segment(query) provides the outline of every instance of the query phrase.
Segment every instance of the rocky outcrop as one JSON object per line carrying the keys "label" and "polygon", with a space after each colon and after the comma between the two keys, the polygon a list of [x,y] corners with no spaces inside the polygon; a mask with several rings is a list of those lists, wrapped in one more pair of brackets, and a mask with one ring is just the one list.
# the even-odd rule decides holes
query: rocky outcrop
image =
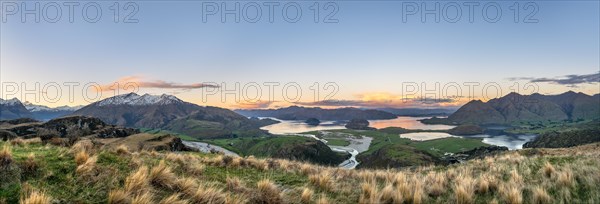
{"label": "rocky outcrop", "polygon": [[478,147],[474,149],[457,153],[455,154],[443,157],[443,161],[444,160],[450,163],[457,163],[463,161],[475,159],[480,159],[484,158],[488,156],[492,156],[509,150],[507,147],[495,146],[484,146],[482,147]]}

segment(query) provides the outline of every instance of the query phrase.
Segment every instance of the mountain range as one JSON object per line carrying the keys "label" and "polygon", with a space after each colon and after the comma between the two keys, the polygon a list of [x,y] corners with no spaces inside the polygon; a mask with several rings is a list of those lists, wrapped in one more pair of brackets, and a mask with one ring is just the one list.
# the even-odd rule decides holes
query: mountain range
{"label": "mountain range", "polygon": [[15,98],[12,99],[6,100],[0,99],[0,120],[6,120],[22,118],[31,118],[42,121],[46,121],[63,116],[67,115],[84,106],[63,106],[52,108],[47,106],[34,104],[27,101],[23,103],[19,100]]}
{"label": "mountain range", "polygon": [[592,96],[582,93],[577,93],[571,91],[556,95],[544,95],[540,94],[522,95],[513,92],[503,97],[490,100],[486,102],[479,100],[473,100],[464,105],[455,112],[446,118],[435,118],[423,120],[424,123],[464,124],[509,124],[517,122],[561,121],[566,120],[584,120],[600,118],[600,95],[598,94]]}
{"label": "mountain range", "polygon": [[328,109],[291,106],[290,107],[277,109],[239,109],[234,111],[248,117],[271,117],[283,120],[306,120],[310,118],[315,118],[319,120],[335,120],[339,121],[343,120],[360,119],[372,120],[383,119],[393,119],[397,117],[396,115],[385,111],[368,109],[348,108]]}

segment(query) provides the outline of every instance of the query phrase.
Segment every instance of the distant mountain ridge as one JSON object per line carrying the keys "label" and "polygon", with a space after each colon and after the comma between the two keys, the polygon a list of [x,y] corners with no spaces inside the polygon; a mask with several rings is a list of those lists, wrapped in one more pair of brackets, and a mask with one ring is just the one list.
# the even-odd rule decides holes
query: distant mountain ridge
{"label": "distant mountain ridge", "polygon": [[16,98],[12,98],[14,99],[6,100],[0,99],[0,120],[7,120],[21,118],[32,118],[37,120],[46,121],[63,116],[67,115],[84,106],[63,106],[52,108],[47,106],[34,104],[27,101],[23,103]]}
{"label": "distant mountain ridge", "polygon": [[378,108],[377,110],[385,111],[391,113],[395,114],[399,116],[410,116],[414,117],[425,116],[444,116],[449,115],[455,112],[456,110],[457,109],[443,108],[435,108],[431,109],[417,108]]}
{"label": "distant mountain ridge", "polygon": [[158,96],[146,94],[140,95],[133,93],[129,93],[108,98],[88,105],[74,112],[70,115],[79,115],[97,117],[110,124],[120,125],[130,127],[156,129],[164,129],[200,138],[232,137],[247,134],[258,135],[266,133],[258,129],[260,125],[258,122],[249,119],[230,110],[216,107],[205,107],[186,102],[174,96],[165,94]]}
{"label": "distant mountain ridge", "polygon": [[242,115],[249,117],[272,117],[283,120],[306,120],[310,118],[315,118],[319,120],[340,120],[363,119],[371,120],[382,119],[393,119],[397,117],[395,114],[379,110],[351,108],[326,109],[318,108],[312,108],[296,106],[289,106],[291,107],[276,109],[239,109],[234,111]]}
{"label": "distant mountain ridge", "polygon": [[582,93],[577,93],[571,91],[556,95],[544,95],[540,94],[522,95],[513,92],[503,97],[484,102],[477,100],[471,101],[464,105],[455,112],[446,118],[435,118],[422,121],[428,123],[465,124],[508,124],[516,122],[554,121],[569,120],[583,120],[600,118],[600,98],[598,94],[592,96]]}

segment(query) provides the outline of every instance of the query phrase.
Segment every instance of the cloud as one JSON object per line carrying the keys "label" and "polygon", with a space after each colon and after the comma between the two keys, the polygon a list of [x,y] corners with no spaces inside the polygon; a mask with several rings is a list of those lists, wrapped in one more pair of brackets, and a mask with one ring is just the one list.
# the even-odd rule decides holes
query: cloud
{"label": "cloud", "polygon": [[273,103],[278,102],[276,101],[259,101],[255,102],[242,102],[232,105],[233,108],[238,109],[265,109],[270,107]]}
{"label": "cloud", "polygon": [[313,102],[296,102],[295,105],[310,106],[342,107],[380,108],[388,107],[395,108],[404,108],[427,107],[451,107],[460,106],[461,102],[458,100],[450,98],[439,99],[429,98],[423,98],[419,97],[415,98],[408,98],[401,95],[396,95],[388,93],[368,93],[366,94],[361,94],[357,95],[358,100],[325,100]]}
{"label": "cloud", "polygon": [[542,83],[549,83],[563,85],[570,87],[576,87],[576,85],[582,84],[586,84],[599,83],[600,81],[600,72],[596,72],[598,73],[579,75],[568,75],[560,77],[548,78],[544,78],[522,77],[517,77],[509,78],[507,79],[513,81],[524,80],[535,83],[539,82]]}
{"label": "cloud", "polygon": [[131,89],[142,88],[147,88],[170,89],[174,89],[185,90],[205,88],[219,88],[219,86],[215,84],[194,83],[190,84],[180,84],[171,82],[167,82],[162,80],[149,80],[142,77],[136,76],[128,76],[121,78],[116,81],[109,84],[104,85],[100,86],[102,91],[111,91],[118,87],[120,89],[134,91]]}

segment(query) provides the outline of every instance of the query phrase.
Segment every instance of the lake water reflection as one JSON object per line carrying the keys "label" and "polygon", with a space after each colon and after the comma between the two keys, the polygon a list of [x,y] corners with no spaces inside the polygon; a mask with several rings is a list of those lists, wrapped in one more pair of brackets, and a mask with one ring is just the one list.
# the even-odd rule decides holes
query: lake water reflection
{"label": "lake water reflection", "polygon": [[382,128],[391,127],[401,127],[407,129],[414,129],[435,130],[445,130],[450,129],[456,126],[444,125],[431,125],[422,123],[418,120],[429,118],[427,117],[411,117],[401,116],[395,119],[385,120],[369,120],[370,126],[378,129]]}

